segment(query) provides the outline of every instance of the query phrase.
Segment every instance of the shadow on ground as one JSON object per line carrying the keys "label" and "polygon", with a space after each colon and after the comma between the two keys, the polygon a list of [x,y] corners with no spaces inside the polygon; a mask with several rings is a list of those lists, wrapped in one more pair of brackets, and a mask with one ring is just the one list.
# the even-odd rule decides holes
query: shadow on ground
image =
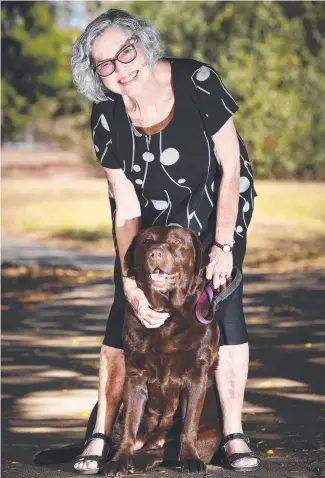
{"label": "shadow on ground", "polygon": [[[325,476],[324,457],[324,420],[321,416],[325,408],[324,385],[324,338],[325,334],[324,291],[325,273],[310,271],[293,274],[269,274],[247,273],[245,285],[245,306],[251,346],[251,363],[244,412],[245,429],[263,460],[263,470],[249,475],[253,477],[280,476],[293,476],[300,477]],[[83,437],[88,415],[96,401],[97,373],[99,350],[114,289],[110,278],[85,287],[78,287],[31,311],[21,310],[14,314],[9,310],[3,312],[3,430],[4,476],[20,477],[51,476],[73,476],[70,466],[33,467],[32,455],[42,448],[75,442]],[[233,477],[234,473],[214,467],[210,471],[214,476]],[[238,472],[236,476],[247,476]]]}

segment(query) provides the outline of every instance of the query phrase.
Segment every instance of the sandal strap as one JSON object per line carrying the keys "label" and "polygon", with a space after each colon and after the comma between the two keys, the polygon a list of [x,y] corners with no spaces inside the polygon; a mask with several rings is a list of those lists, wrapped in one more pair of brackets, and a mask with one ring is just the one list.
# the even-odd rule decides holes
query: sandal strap
{"label": "sandal strap", "polygon": [[92,455],[84,456],[78,455],[73,461],[73,465],[77,464],[78,463],[83,463],[87,461],[95,461],[99,464],[98,468],[102,468],[103,466],[104,460],[103,456],[97,455]]}
{"label": "sandal strap", "polygon": [[111,438],[109,435],[101,433],[94,433],[85,441],[84,446],[85,449],[89,444],[89,443],[95,439],[100,439],[104,440],[107,444],[111,445]]}
{"label": "sandal strap", "polygon": [[220,448],[222,451],[229,441],[231,441],[235,439],[240,439],[244,440],[248,445],[249,443],[249,438],[247,437],[242,433],[233,433],[228,435],[223,438],[220,444]]}
{"label": "sandal strap", "polygon": [[234,464],[237,460],[245,458],[254,458],[258,460],[258,457],[252,452],[243,452],[241,453],[234,453],[227,456],[227,460],[230,466],[234,466]]}

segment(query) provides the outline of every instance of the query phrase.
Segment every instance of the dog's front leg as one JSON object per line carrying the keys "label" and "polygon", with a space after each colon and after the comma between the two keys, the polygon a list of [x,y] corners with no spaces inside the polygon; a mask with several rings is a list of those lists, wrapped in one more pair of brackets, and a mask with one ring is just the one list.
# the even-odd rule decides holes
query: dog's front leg
{"label": "dog's front leg", "polygon": [[182,472],[187,473],[196,473],[205,471],[206,466],[200,458],[197,449],[197,436],[200,418],[206,393],[207,379],[207,372],[202,368],[200,374],[189,378],[182,392],[182,407],[183,425],[180,442],[180,448],[179,459],[182,468]]}
{"label": "dog's front leg", "polygon": [[114,457],[106,466],[106,475],[111,477],[119,475],[127,475],[129,470],[132,466],[130,460],[133,453],[134,446],[141,419],[143,415],[144,410],[148,395],[147,386],[147,379],[145,374],[141,370],[127,369],[123,397],[124,408],[123,429],[123,433],[121,443]]}

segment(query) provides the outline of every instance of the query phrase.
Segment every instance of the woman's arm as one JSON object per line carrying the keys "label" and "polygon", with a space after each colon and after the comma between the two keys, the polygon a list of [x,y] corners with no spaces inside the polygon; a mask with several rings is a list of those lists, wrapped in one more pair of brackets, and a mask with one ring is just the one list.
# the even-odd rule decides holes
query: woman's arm
{"label": "woman's arm", "polygon": [[104,168],[106,176],[113,192],[116,203],[115,228],[115,231],[123,277],[127,275],[127,267],[125,263],[125,255],[133,240],[141,226],[141,208],[133,185],[127,178],[122,170],[123,169],[112,169]]}
{"label": "woman's arm", "polygon": [[161,326],[170,315],[167,313],[154,311],[149,306],[149,304],[142,290],[138,288],[135,279],[127,276],[127,267],[125,261],[125,255],[133,240],[141,226],[141,208],[133,185],[126,177],[122,169],[112,169],[104,168],[109,183],[112,188],[114,197],[116,202],[115,231],[121,266],[123,278],[123,286],[126,298],[134,310],[141,323],[148,328],[156,328]]}
{"label": "woman's arm", "polygon": [[[215,152],[219,165],[222,170],[222,177],[219,189],[218,202],[216,213],[216,226],[215,239],[218,243],[233,245],[235,228],[238,211],[240,175],[240,151],[235,126],[231,117],[224,125],[212,138],[214,142]],[[225,288],[226,284],[226,278],[230,280],[233,263],[232,252],[225,253],[218,246],[213,246],[210,252],[210,263],[208,267],[206,276],[209,280],[213,279],[214,288]],[[223,279],[222,275],[226,276]]]}

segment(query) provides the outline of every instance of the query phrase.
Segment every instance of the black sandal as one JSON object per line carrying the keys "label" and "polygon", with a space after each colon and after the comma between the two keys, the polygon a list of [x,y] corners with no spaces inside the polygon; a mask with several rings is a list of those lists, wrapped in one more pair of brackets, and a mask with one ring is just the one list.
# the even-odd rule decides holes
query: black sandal
{"label": "black sandal", "polygon": [[[91,455],[85,456],[79,455],[72,461],[74,471],[78,474],[82,475],[86,475],[97,474],[103,470],[109,450],[104,454],[105,446],[104,446],[102,455]],[[111,437],[108,435],[100,433],[93,433],[90,437],[84,444],[84,449],[86,449],[90,442],[96,439],[101,439],[105,441],[105,443],[111,446]],[[87,461],[96,461],[98,465],[98,468],[86,469],[79,469],[75,468],[75,464],[82,463]]]}
{"label": "black sandal", "polygon": [[[235,453],[228,455],[225,449],[225,447],[229,441],[236,439],[241,439],[245,441],[248,446],[250,442],[248,437],[247,437],[242,433],[233,433],[225,436],[221,442],[219,449],[221,453],[221,458],[222,462],[227,464],[231,470],[236,471],[245,471],[243,472],[255,471],[260,468],[260,464],[261,464],[259,459],[253,452],[249,452]],[[257,465],[253,466],[234,466],[234,463],[238,460],[243,458],[253,458],[257,459]]]}

